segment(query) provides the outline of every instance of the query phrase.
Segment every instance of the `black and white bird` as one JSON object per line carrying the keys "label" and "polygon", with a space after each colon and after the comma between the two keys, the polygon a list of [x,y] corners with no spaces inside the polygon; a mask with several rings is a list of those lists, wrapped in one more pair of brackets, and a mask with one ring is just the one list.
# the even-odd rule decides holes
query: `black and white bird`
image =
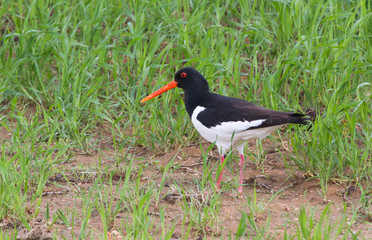
{"label": "black and white bird", "polygon": [[[208,83],[201,73],[189,66],[178,71],[175,75],[174,80],[169,83],[165,86],[144,98],[141,102],[147,101],[173,88],[178,87],[184,89],[184,101],[186,109],[193,124],[202,137],[208,141],[216,145],[221,155],[221,165],[224,163],[225,155],[233,146],[239,152],[240,158],[240,167],[238,192],[242,193],[243,174],[244,164],[244,147],[248,139],[262,139],[266,137],[276,130],[287,124],[307,124],[309,119],[302,114],[277,111],[264,108],[244,100],[220,95],[210,92]],[[217,188],[219,191],[223,168],[217,180]]]}

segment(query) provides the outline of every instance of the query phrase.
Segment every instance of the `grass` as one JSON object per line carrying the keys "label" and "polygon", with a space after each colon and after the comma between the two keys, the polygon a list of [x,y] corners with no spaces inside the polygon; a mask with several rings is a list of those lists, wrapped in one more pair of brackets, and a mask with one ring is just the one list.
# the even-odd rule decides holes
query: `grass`
{"label": "grass", "polygon": [[[287,239],[315,239],[330,232],[343,238],[363,238],[363,232],[354,231],[352,224],[371,221],[372,129],[371,117],[372,41],[372,20],[371,1],[364,0],[354,1],[266,1],[260,0],[236,1],[127,1],[3,0],[0,7],[0,173],[0,238],[13,238],[24,230],[31,231],[37,218],[45,219],[54,237],[77,238],[96,238],[89,223],[95,214],[100,216],[102,230],[99,237],[105,240],[112,229],[118,229],[123,237],[170,239],[177,232],[175,227],[182,224],[181,239],[200,234],[210,236],[205,226],[220,234],[212,235],[216,238],[227,236],[238,238],[247,234],[258,239],[274,238],[276,231],[270,228],[270,218],[259,227],[252,214],[243,209],[239,227],[235,232],[225,228],[219,212],[224,199],[218,193],[206,202],[185,196],[194,190],[187,182],[176,183],[183,213],[169,220],[167,205],[162,202],[167,181],[177,176],[177,156],[164,168],[158,183],[146,183],[147,171],[154,164],[147,158],[151,154],[158,156],[199,143],[199,136],[188,119],[182,100],[182,92],[178,89],[143,105],[139,101],[150,92],[170,81],[176,70],[184,66],[193,66],[203,73],[215,92],[248,100],[271,109],[302,112],[316,112],[315,120],[310,129],[294,126],[277,133],[270,141],[278,142],[288,138],[289,153],[281,151],[289,176],[297,170],[319,181],[319,193],[326,202],[331,183],[346,183],[358,189],[358,204],[351,213],[354,220],[350,223],[343,218],[335,226],[328,217],[334,205],[328,205],[318,219],[310,209],[300,208],[297,227],[282,235]],[[87,186],[74,183],[69,176],[77,154],[95,155],[97,150],[115,163],[102,166],[97,164],[102,173]],[[52,211],[51,201],[44,193],[55,188],[74,189],[75,208]],[[204,170],[194,181],[199,188],[213,189],[215,173],[219,168],[209,161],[211,149],[204,148],[202,155]],[[258,150],[250,155],[259,166],[264,166],[267,161],[264,151],[258,142]],[[58,232],[58,224],[71,227],[69,232]],[[137,149],[146,149],[148,155],[140,155]],[[256,235],[246,231],[249,224]],[[109,150],[100,143],[109,143]],[[54,181],[59,175],[63,181]],[[233,163],[226,164],[233,170]]]}

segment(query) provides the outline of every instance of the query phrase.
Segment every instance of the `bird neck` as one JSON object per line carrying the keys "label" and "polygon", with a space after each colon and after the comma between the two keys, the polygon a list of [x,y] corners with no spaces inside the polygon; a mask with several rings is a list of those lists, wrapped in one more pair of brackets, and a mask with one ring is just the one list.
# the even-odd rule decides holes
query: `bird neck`
{"label": "bird neck", "polygon": [[191,119],[191,117],[193,112],[196,107],[201,105],[204,101],[202,100],[210,94],[209,87],[209,85],[206,79],[201,75],[196,77],[195,77],[191,83],[191,84],[184,88],[185,99],[184,100],[186,109]]}
{"label": "bird neck", "polygon": [[186,90],[185,88],[184,92],[185,96],[184,100],[185,106],[190,118],[191,118],[192,114],[194,110],[197,106],[200,106],[203,101],[204,98],[210,93],[209,90],[210,89],[192,89]]}

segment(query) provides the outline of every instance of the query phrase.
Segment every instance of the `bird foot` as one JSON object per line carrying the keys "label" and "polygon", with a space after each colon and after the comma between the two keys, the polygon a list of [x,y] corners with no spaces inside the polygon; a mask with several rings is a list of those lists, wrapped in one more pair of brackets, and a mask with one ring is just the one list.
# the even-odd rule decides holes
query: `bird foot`
{"label": "bird foot", "polygon": [[233,193],[229,193],[228,195],[232,197],[238,197],[239,195],[239,194],[235,192]]}
{"label": "bird foot", "polygon": [[242,193],[239,193],[236,192],[232,193],[223,193],[229,196],[234,198],[238,198],[242,197]]}

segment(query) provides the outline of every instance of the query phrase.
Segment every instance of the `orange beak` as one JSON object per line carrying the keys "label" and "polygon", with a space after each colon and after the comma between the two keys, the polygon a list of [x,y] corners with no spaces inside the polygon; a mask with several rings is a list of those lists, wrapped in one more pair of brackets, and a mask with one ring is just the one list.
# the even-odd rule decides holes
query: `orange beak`
{"label": "orange beak", "polygon": [[140,101],[142,103],[147,101],[167,91],[176,87],[177,87],[177,82],[174,80],[168,83],[168,84],[156,91],[152,93]]}

